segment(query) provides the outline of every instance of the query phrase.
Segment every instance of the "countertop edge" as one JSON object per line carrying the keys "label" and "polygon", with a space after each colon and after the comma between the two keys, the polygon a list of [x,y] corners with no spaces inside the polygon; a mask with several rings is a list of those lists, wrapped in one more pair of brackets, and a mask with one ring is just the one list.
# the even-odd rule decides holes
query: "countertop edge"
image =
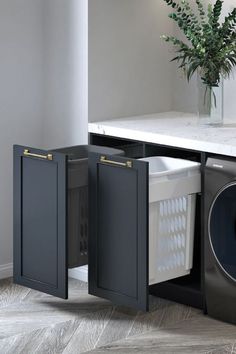
{"label": "countertop edge", "polygon": [[128,139],[143,142],[154,144],[158,144],[177,148],[181,148],[190,150],[223,155],[234,157],[236,156],[236,147],[232,147],[231,145],[215,143],[203,141],[195,139],[189,139],[182,137],[177,137],[164,134],[153,133],[149,132],[145,132],[128,128],[124,128],[112,126],[109,126],[109,121],[106,121],[104,125],[103,122],[88,123],[88,132],[91,133],[119,138]]}

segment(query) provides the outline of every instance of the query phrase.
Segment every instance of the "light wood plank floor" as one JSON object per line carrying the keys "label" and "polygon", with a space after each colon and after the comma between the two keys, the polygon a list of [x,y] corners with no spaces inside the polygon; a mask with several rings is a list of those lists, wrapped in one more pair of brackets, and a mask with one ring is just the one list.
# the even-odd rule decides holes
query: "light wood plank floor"
{"label": "light wood plank floor", "polygon": [[114,306],[110,302],[87,295],[87,284],[74,280],[70,280],[69,293],[69,300],[65,301],[13,284],[11,279],[0,281],[0,354],[74,354],[87,352],[100,354],[115,353],[119,354],[136,353],[180,354],[193,353],[236,354],[236,326],[229,325],[206,317],[200,311],[158,298],[151,297],[152,309],[150,313],[145,313]]}

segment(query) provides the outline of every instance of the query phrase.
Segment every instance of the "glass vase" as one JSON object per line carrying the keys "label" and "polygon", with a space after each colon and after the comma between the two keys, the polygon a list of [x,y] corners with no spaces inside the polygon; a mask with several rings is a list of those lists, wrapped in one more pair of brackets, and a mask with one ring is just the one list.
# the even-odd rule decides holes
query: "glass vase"
{"label": "glass vase", "polygon": [[223,126],[224,112],[223,97],[224,91],[223,78],[220,79],[219,87],[207,88],[205,84],[204,85],[201,78],[198,74],[198,113],[200,126],[201,125]]}

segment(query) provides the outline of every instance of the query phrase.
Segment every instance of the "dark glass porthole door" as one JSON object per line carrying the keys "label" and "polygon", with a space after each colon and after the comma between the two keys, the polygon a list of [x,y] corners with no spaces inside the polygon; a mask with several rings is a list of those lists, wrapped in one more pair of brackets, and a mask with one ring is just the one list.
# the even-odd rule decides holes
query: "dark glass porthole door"
{"label": "dark glass porthole door", "polygon": [[213,252],[219,266],[232,280],[236,281],[236,183],[232,183],[225,186],[217,195],[212,204],[209,215],[208,224],[209,237]]}

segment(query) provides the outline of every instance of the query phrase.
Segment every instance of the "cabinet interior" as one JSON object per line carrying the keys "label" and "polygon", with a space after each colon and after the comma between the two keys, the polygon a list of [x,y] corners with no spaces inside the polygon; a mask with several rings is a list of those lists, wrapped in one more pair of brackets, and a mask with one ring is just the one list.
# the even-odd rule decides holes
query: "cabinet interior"
{"label": "cabinet interior", "polygon": [[[203,308],[203,254],[202,249],[203,245],[202,238],[201,217],[202,203],[202,193],[197,195],[196,202],[196,212],[194,238],[193,267],[189,275],[178,278],[161,283],[152,285],[149,286],[149,293],[158,296],[182,303],[189,303],[196,307]],[[203,154],[201,152],[164,146],[119,138],[110,137],[94,134],[90,134],[90,143],[95,145],[120,148],[124,150],[127,157],[134,158],[139,158],[153,156],[166,156],[186,159],[198,162],[203,162],[204,158]]]}
{"label": "cabinet interior", "polygon": [[90,152],[104,153],[117,155],[124,155],[122,151],[111,149],[104,147],[84,145],[68,147],[52,150],[55,152],[61,153],[67,156],[67,230],[68,234],[67,255],[67,263],[69,269],[80,267],[88,264],[88,157]]}

